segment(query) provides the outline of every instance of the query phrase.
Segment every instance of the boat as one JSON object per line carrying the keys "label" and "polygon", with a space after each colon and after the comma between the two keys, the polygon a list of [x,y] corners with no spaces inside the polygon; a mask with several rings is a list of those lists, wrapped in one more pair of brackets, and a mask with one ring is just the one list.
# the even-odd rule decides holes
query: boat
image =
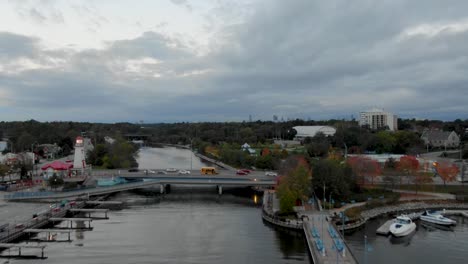
{"label": "boat", "polygon": [[389,230],[392,235],[396,237],[400,237],[408,235],[413,232],[416,228],[416,224],[409,217],[405,215],[401,215],[396,218],[394,223],[390,226]]}
{"label": "boat", "polygon": [[433,212],[426,210],[420,217],[421,220],[427,222],[440,225],[448,226],[452,225],[456,225],[456,221],[445,217],[441,214],[438,212]]}
{"label": "boat", "polygon": [[115,185],[127,183],[127,182],[128,181],[121,177],[113,177],[110,179],[98,179],[97,184],[98,187],[108,187],[115,186]]}

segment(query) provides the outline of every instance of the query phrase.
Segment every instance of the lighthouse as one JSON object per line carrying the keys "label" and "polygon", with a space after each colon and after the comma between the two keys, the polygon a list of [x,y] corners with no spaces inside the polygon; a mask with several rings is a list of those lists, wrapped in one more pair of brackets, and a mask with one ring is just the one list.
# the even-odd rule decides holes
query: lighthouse
{"label": "lighthouse", "polygon": [[74,159],[73,168],[76,169],[81,169],[83,172],[86,167],[86,163],[85,160],[86,158],[85,153],[85,146],[83,137],[79,136],[76,139],[75,144]]}

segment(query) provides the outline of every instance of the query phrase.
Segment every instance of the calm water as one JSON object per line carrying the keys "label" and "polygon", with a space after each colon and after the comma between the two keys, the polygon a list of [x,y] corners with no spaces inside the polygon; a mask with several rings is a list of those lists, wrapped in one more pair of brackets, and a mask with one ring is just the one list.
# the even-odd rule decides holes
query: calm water
{"label": "calm water", "polygon": [[[132,193],[121,193],[114,199],[130,201],[133,205],[121,211],[112,211],[109,216],[111,220],[93,221],[94,231],[75,233],[72,243],[50,243],[45,252],[49,258],[41,263],[68,263],[72,264],[101,263],[229,263],[310,263],[303,238],[297,234],[277,231],[262,222],[259,205],[253,199],[236,197],[227,194],[218,199],[214,189],[175,189],[163,198],[157,197],[152,198]],[[15,260],[10,263],[33,263],[25,260]]]}
{"label": "calm water", "polygon": [[139,150],[138,155],[137,162],[139,163],[139,167],[143,169],[152,168],[167,168],[186,169],[190,169],[191,167],[195,170],[210,164],[203,162],[190,151],[189,150],[172,147],[156,148],[152,148],[144,147]]}
{"label": "calm water", "polygon": [[[109,220],[93,222],[94,231],[74,233],[72,243],[50,243],[46,249],[47,261],[10,260],[10,263],[68,263],[72,264],[101,263],[117,264],[122,263],[255,263],[310,263],[304,239],[300,233],[277,230],[263,222],[261,216],[261,197],[237,196],[228,193],[229,189],[225,189],[226,193],[219,197],[216,193],[215,187],[202,187],[174,186],[170,193],[163,197],[132,192],[119,193],[111,199],[126,201],[130,206],[120,211],[111,211]],[[176,148],[145,148],[140,151],[138,161],[141,168],[172,168],[185,169],[190,167],[190,151]],[[206,165],[196,157],[192,157],[192,167],[196,169]]]}

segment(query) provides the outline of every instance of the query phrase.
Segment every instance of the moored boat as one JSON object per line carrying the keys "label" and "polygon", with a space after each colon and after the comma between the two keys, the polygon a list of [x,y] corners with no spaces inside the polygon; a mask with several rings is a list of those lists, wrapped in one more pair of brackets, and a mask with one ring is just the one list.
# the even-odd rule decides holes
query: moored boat
{"label": "moored boat", "polygon": [[405,215],[401,215],[396,218],[394,223],[390,226],[389,230],[391,234],[397,237],[400,237],[408,235],[413,232],[416,228],[416,224],[409,217]]}
{"label": "moored boat", "polygon": [[428,211],[426,210],[420,217],[421,220],[427,222],[435,224],[448,226],[452,225],[456,225],[456,221],[445,217],[441,214],[438,212],[434,212]]}

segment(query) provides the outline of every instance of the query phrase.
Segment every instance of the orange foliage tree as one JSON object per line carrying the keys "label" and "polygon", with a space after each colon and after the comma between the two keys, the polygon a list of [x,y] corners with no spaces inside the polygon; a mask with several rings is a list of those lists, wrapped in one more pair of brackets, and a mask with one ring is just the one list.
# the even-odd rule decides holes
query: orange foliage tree
{"label": "orange foliage tree", "polygon": [[444,187],[446,184],[446,182],[450,182],[455,180],[459,172],[459,169],[455,164],[447,162],[438,162],[435,167],[438,175],[441,177],[444,183]]}
{"label": "orange foliage tree", "polygon": [[[404,173],[408,176],[411,176],[416,177],[418,173],[419,167],[419,161],[414,156],[410,156],[406,155],[401,157],[399,162],[398,162],[396,167],[399,171]],[[408,177],[408,182],[409,184],[410,180]],[[400,185],[401,183],[401,176],[400,178]]]}
{"label": "orange foliage tree", "polygon": [[271,154],[271,150],[270,152],[269,148],[264,148],[261,152],[261,156],[266,156]]}
{"label": "orange foliage tree", "polygon": [[369,177],[371,178],[371,184],[373,185],[374,181],[375,180],[373,179],[382,174],[382,169],[379,163],[375,160],[371,159],[367,157],[359,156],[354,156],[348,158],[347,162],[350,166],[355,174],[360,178],[362,179],[362,184],[366,183],[365,182],[365,179]]}

